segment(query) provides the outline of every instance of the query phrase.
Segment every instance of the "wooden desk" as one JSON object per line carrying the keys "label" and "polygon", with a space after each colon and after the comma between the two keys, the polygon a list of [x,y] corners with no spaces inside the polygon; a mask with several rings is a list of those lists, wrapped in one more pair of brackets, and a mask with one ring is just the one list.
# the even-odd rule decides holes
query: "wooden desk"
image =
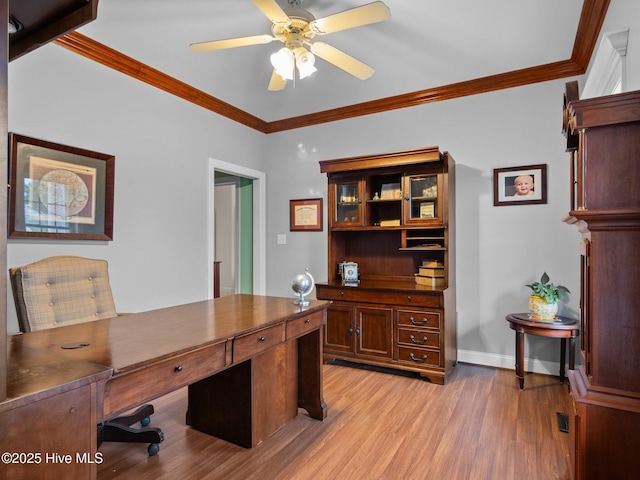
{"label": "wooden desk", "polygon": [[567,338],[570,342],[569,351],[569,369],[573,370],[575,366],[575,339],[579,333],[579,328],[576,320],[565,317],[556,317],[557,321],[551,322],[547,322],[532,320],[527,313],[518,313],[516,314],[509,314],[504,318],[510,323],[510,328],[516,331],[516,375],[519,381],[520,390],[524,388],[524,334],[530,334],[561,339],[560,374],[560,381],[564,383],[565,375],[566,347]]}
{"label": "wooden desk", "polygon": [[[293,304],[293,299],[243,295],[235,295],[184,305],[9,337],[8,400],[0,405],[0,452],[41,452],[42,458],[39,464],[8,465],[11,478],[65,478],[96,478],[95,464],[77,462],[77,453],[93,460],[97,457],[96,424],[185,385],[190,385],[188,420],[191,426],[248,447],[255,445],[296,415],[298,407],[306,409],[311,417],[321,420],[327,416],[322,393],[322,330],[326,320],[326,302],[314,301],[305,309]],[[73,456],[70,464],[60,465],[44,461],[46,453]],[[69,415],[75,419],[74,428],[54,429]],[[55,423],[50,420],[52,404],[60,410]],[[85,347],[73,349],[60,348],[78,342],[89,344]],[[224,382],[235,387],[230,390],[219,390]]]}

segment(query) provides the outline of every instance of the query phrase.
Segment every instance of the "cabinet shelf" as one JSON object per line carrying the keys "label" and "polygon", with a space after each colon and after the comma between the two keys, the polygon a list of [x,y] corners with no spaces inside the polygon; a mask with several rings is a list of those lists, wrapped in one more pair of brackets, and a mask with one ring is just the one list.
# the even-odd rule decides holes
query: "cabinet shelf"
{"label": "cabinet shelf", "polygon": [[421,236],[417,237],[406,237],[410,240],[443,240],[446,238],[443,236]]}
{"label": "cabinet shelf", "polygon": [[412,201],[437,201],[439,197],[435,196],[413,196],[412,199]]}
{"label": "cabinet shelf", "polygon": [[425,247],[419,246],[415,246],[417,247],[400,247],[399,250],[402,251],[445,251],[448,250],[444,247],[436,246],[432,247],[424,246]]}

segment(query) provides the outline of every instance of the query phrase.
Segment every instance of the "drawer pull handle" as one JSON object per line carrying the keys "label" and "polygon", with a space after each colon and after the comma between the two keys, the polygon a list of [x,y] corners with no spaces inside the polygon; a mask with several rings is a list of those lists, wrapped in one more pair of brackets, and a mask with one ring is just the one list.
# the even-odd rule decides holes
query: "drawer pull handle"
{"label": "drawer pull handle", "polygon": [[344,291],[341,291],[340,295],[343,296],[344,296],[345,292],[344,294]]}
{"label": "drawer pull handle", "polygon": [[427,342],[428,338],[425,336],[423,336],[422,340],[416,340],[414,336],[415,335],[410,335],[410,337],[409,337],[412,343],[417,344],[424,344]]}
{"label": "drawer pull handle", "polygon": [[266,340],[264,336],[260,336],[262,337],[259,337],[259,341],[262,342],[264,342]]}
{"label": "drawer pull handle", "polygon": [[181,372],[183,369],[184,368],[180,365],[179,365],[174,368],[175,373],[176,372]]}
{"label": "drawer pull handle", "polygon": [[415,358],[414,354],[410,352],[409,357],[410,357],[412,361],[422,363],[428,358],[427,354],[423,354],[421,358],[419,359]]}
{"label": "drawer pull handle", "polygon": [[427,322],[427,318],[423,317],[421,321],[416,321],[412,315],[409,319],[412,324],[417,325],[425,325]]}
{"label": "drawer pull handle", "polygon": [[310,319],[306,318],[308,319],[305,319],[304,323],[307,324],[311,323],[310,322]]}
{"label": "drawer pull handle", "polygon": [[407,300],[410,301],[411,301],[411,296],[407,296]]}

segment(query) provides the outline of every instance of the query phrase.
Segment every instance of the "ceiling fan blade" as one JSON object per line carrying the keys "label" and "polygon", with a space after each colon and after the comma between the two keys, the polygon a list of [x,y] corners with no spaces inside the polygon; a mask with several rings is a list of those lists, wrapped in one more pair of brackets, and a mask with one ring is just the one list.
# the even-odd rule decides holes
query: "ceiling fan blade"
{"label": "ceiling fan blade", "polygon": [[289,17],[274,0],[252,0],[253,2],[263,13],[271,22],[277,25],[288,25],[292,22]]}
{"label": "ceiling fan blade", "polygon": [[381,1],[378,1],[351,9],[312,21],[309,25],[310,30],[316,34],[321,35],[375,23],[385,20],[390,17],[390,9]]}
{"label": "ceiling fan blade", "polygon": [[365,80],[369,78],[374,74],[375,70],[371,67],[343,52],[323,42],[316,42],[311,45],[311,51],[317,56],[334,65],[348,73],[362,80]]}
{"label": "ceiling fan blade", "polygon": [[261,44],[266,44],[276,39],[276,38],[270,35],[264,34],[265,35],[260,35],[227,39],[195,43],[190,45],[191,50],[196,51],[204,51],[217,50]]}
{"label": "ceiling fan blade", "polygon": [[272,75],[270,81],[268,88],[269,91],[279,91],[284,89],[286,85],[287,81],[287,80],[282,77],[274,70]]}

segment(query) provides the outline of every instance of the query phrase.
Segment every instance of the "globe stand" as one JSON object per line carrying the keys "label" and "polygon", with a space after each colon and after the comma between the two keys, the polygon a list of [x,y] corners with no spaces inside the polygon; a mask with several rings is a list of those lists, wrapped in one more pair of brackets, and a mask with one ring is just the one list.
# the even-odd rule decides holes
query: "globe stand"
{"label": "globe stand", "polygon": [[293,303],[302,307],[308,306],[311,303],[303,297],[311,293],[315,285],[314,279],[307,269],[305,269],[305,273],[297,275],[293,278],[291,286],[293,290],[299,297]]}
{"label": "globe stand", "polygon": [[309,301],[304,298],[304,294],[303,292],[299,292],[299,299],[295,300],[293,303],[297,305],[303,306],[307,306],[311,303]]}

